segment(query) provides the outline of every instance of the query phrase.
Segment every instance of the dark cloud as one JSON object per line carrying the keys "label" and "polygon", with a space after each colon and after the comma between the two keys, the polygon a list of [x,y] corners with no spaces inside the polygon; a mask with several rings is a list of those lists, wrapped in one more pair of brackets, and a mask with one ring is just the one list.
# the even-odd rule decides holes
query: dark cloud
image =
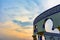
{"label": "dark cloud", "polygon": [[13,20],[13,22],[18,24],[19,25],[24,27],[25,26],[32,25],[32,23],[28,22],[23,22],[15,20]]}
{"label": "dark cloud", "polygon": [[28,19],[32,20],[34,18],[31,17]]}

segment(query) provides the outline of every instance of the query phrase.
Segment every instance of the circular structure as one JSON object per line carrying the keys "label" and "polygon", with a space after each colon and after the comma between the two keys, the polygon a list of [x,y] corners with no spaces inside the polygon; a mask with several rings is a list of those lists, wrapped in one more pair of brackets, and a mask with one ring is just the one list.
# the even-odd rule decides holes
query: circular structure
{"label": "circular structure", "polygon": [[[39,16],[36,17],[33,23],[33,26],[34,26],[33,35],[35,35],[35,38],[36,38],[36,35],[40,36],[40,40],[42,40],[42,35],[44,35],[45,37],[48,37],[45,35],[52,36],[53,35],[53,37],[55,38],[55,35],[58,35],[57,37],[59,37],[60,38],[60,34],[55,34],[55,33],[49,33],[45,30],[45,27],[46,25],[49,25],[53,27],[50,29],[53,30],[56,28],[60,31],[60,4],[54,7],[51,8],[40,14]],[[51,23],[51,25],[50,25],[49,21],[48,23],[46,23],[49,19]],[[51,35],[51,34],[53,34]],[[38,38],[39,39],[39,37]],[[49,27],[49,26],[48,27]],[[48,40],[49,40],[49,39]]]}

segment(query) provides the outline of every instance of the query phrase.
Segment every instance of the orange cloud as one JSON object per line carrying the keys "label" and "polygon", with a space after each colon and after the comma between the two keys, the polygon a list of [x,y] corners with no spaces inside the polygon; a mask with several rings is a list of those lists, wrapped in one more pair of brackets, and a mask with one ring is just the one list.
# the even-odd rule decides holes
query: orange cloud
{"label": "orange cloud", "polygon": [[[0,27],[0,33],[2,33],[7,36],[15,36],[15,37],[24,39],[28,40],[32,40],[32,27],[31,27],[28,29],[26,29],[12,22],[8,21],[9,22],[1,23],[0,24],[1,29]],[[18,31],[15,30],[20,30]]]}

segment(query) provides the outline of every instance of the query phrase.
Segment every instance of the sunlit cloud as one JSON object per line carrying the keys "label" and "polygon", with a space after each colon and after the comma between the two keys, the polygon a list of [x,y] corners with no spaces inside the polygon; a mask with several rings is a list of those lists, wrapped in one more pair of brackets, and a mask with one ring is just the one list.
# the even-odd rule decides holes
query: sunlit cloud
{"label": "sunlit cloud", "polygon": [[[0,36],[1,34],[0,38],[2,36],[4,35],[9,37],[13,37],[17,37],[17,40],[19,38],[27,40],[28,39],[32,39],[31,36],[32,38],[31,34],[32,36],[32,27],[31,25],[29,29],[26,28],[28,27],[24,28],[12,22],[7,22],[3,24],[0,24],[0,28],[1,26],[0,31]],[[2,35],[1,35],[2,33],[4,34]],[[1,30],[2,30],[2,31],[1,32]],[[29,34],[29,32],[30,32],[30,33]],[[26,34],[27,34],[27,35],[26,36]],[[9,39],[10,39],[11,38],[9,38]],[[13,38],[13,39],[14,39],[15,38]]]}
{"label": "sunlit cloud", "polygon": [[59,4],[60,4],[60,1],[58,0],[45,0],[44,2],[43,0],[42,6],[43,4],[43,9],[46,10]]}
{"label": "sunlit cloud", "polygon": [[[50,8],[59,4],[60,4],[60,0],[1,0],[0,3],[2,4],[0,8],[0,36],[1,34],[0,39],[4,40],[8,40],[7,39],[7,38],[11,40],[32,40],[32,36],[33,32],[32,34],[33,30],[33,27],[32,29],[33,25],[32,24],[35,18],[44,11]],[[17,21],[17,23],[12,21],[15,20]],[[29,24],[26,23],[27,21],[28,23]],[[50,27],[46,28],[49,29],[49,28]],[[30,25],[30,23],[31,23],[31,24]],[[19,24],[19,25],[18,26],[18,24]],[[24,26],[26,27],[23,27]],[[55,30],[56,30],[56,29],[55,28]],[[55,32],[55,31],[54,30],[54,32]],[[5,39],[5,38],[6,38],[6,39]]]}

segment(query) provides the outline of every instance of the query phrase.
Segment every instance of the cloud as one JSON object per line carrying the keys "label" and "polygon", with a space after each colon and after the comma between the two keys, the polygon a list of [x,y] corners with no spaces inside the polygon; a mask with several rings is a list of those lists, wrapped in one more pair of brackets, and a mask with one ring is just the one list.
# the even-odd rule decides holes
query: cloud
{"label": "cloud", "polygon": [[22,27],[26,26],[31,25],[33,24],[29,22],[25,22],[14,20],[13,21],[13,22],[18,24],[19,25],[24,26]]}
{"label": "cloud", "polygon": [[[2,5],[2,7],[0,7],[1,12],[0,13],[0,36],[1,34],[0,39],[2,35],[2,39],[5,39],[4,36],[8,36],[6,38],[10,37],[8,38],[12,40],[12,39],[15,40],[13,39],[20,40],[32,40],[31,35],[33,34],[32,31],[32,25],[30,25],[34,22],[33,21],[37,16],[38,15],[42,13],[44,11],[56,5],[60,4],[60,0],[1,0],[1,2],[0,2]],[[12,20],[14,21],[16,22],[12,22]],[[27,26],[25,27],[22,26]],[[17,25],[18,24],[20,25]],[[48,27],[48,29],[49,29],[49,28]],[[55,28],[55,30],[56,30],[56,29]],[[54,32],[55,32],[55,31],[54,30]]]}
{"label": "cloud", "polygon": [[[10,21],[4,23],[0,23],[0,36],[1,34],[0,38],[4,40],[4,39],[9,40],[7,39],[11,40],[9,39],[14,40],[14,39],[17,40],[21,40],[19,39],[24,40],[32,40],[32,26],[25,27],[21,27],[21,26],[14,23]],[[29,28],[29,29],[28,30],[28,28]]]}
{"label": "cloud", "polygon": [[23,0],[25,1],[21,0],[16,0],[18,1],[14,0],[8,0],[4,1],[4,0],[2,2],[2,7],[3,5],[2,9],[0,9],[1,10],[2,10],[0,15],[4,15],[2,16],[0,16],[1,17],[3,18],[0,18],[1,19],[0,22],[4,22],[9,20],[13,20],[14,18],[19,17],[25,16],[30,17],[28,16],[34,17],[35,14],[38,14],[39,10],[40,12],[40,7],[36,4],[37,3],[33,1],[35,0]]}
{"label": "cloud", "polygon": [[[36,15],[37,16],[38,14],[41,14],[44,11],[54,6],[60,4],[60,1],[59,0],[56,0],[54,1],[54,0],[45,0],[45,1],[44,0],[38,0],[36,1],[36,0],[17,0],[17,1],[16,0],[6,0],[6,1],[3,0],[2,2],[2,8],[0,9],[1,10],[1,14],[0,15],[3,15],[3,16],[0,16],[0,17],[2,17],[2,18],[0,18],[1,20],[0,21],[4,22],[3,21],[7,21],[8,19],[11,20],[17,16],[27,16],[28,17],[28,16],[32,16],[34,18],[35,16],[34,15]],[[37,14],[37,15],[36,14]]]}
{"label": "cloud", "polygon": [[60,1],[58,0],[45,0],[42,2],[43,8],[44,11],[48,9],[57,5],[60,4]]}
{"label": "cloud", "polygon": [[13,19],[16,20],[24,22],[31,22],[33,20],[29,18],[33,18],[30,16],[18,16]]}

